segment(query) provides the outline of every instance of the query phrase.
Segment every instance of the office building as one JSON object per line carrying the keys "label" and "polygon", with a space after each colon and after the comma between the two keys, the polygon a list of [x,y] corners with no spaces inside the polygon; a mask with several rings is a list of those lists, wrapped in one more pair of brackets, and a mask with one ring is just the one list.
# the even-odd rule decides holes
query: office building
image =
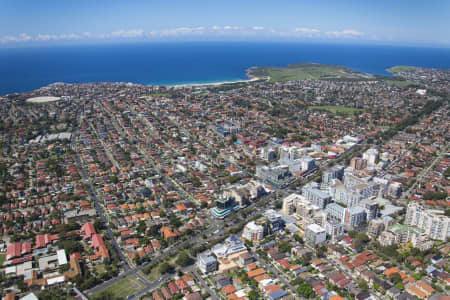
{"label": "office building", "polygon": [[367,160],[367,164],[369,167],[373,167],[376,165],[378,158],[378,151],[379,150],[373,148],[369,149],[363,153],[363,159]]}
{"label": "office building", "polygon": [[350,167],[356,170],[362,170],[366,168],[367,166],[367,160],[359,157],[355,157],[351,159],[350,163]]}
{"label": "office building", "polygon": [[304,239],[305,237],[305,242],[313,246],[321,243],[325,241],[326,239],[326,233],[325,229],[320,226],[316,224],[312,224],[308,226],[307,226],[305,230],[305,234]]}
{"label": "office building", "polygon": [[400,182],[391,182],[393,183],[389,184],[387,192],[390,197],[397,198],[401,196],[403,190],[402,185]]}
{"label": "office building", "polygon": [[269,146],[265,146],[267,147],[262,147],[260,151],[260,158],[264,160],[269,161],[276,159],[277,155],[276,156],[276,152],[274,148]]}
{"label": "office building", "polygon": [[378,240],[382,246],[387,246],[398,243],[407,243],[411,241],[417,237],[423,234],[423,230],[405,225],[399,224],[394,225],[390,226],[386,230],[382,232]]}
{"label": "office building", "polygon": [[367,218],[367,214],[364,208],[357,206],[353,207],[347,208],[345,210],[344,220],[344,224],[350,226],[351,228],[355,228],[366,222]]}
{"label": "office building", "polygon": [[327,204],[331,202],[331,196],[327,193],[309,184],[305,185],[302,189],[302,194],[305,198],[313,204],[316,205],[322,209],[324,209],[325,208]]}
{"label": "office building", "polygon": [[330,219],[325,221],[325,230],[327,234],[328,235],[329,235],[332,241],[334,241],[338,239],[338,237],[342,236],[344,233],[344,226],[338,221],[334,219]]}
{"label": "office building", "polygon": [[247,223],[244,228],[243,230],[242,237],[247,240],[253,241],[254,242],[258,242],[264,238],[265,234],[265,228],[260,223],[259,225],[256,221],[252,221],[248,223]]}
{"label": "office building", "polygon": [[344,166],[340,165],[336,165],[323,172],[322,177],[322,189],[325,189],[332,185],[334,180],[337,179],[342,180],[344,175]]}
{"label": "office building", "polygon": [[283,199],[282,209],[282,213],[285,215],[293,215],[296,211],[296,206],[298,201],[304,200],[304,197],[300,195],[293,193]]}
{"label": "office building", "polygon": [[216,199],[216,207],[214,207],[210,210],[212,215],[217,218],[222,219],[226,217],[232,213],[240,208],[240,206],[235,200],[233,197],[222,195],[223,196],[218,199]]}
{"label": "office building", "polygon": [[218,263],[216,258],[210,250],[204,252],[197,255],[197,265],[200,270],[205,274],[207,274],[216,271],[218,268]]}
{"label": "office building", "polygon": [[331,203],[326,206],[325,210],[329,218],[331,218],[343,223],[344,218],[345,214],[345,207],[342,206],[336,203]]}
{"label": "office building", "polygon": [[293,176],[289,170],[289,167],[285,165],[278,166],[271,167],[267,166],[256,166],[256,176],[261,179],[265,182],[277,188],[284,188],[286,187],[295,181],[295,176]]}

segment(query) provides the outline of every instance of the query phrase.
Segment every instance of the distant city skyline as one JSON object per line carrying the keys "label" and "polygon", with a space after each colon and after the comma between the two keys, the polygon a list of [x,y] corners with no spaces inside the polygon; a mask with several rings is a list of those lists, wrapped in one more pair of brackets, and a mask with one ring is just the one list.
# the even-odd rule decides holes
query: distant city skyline
{"label": "distant city skyline", "polygon": [[0,47],[38,45],[54,45],[68,43],[84,43],[144,41],[302,41],[344,43],[380,43],[384,44],[450,47],[450,1],[437,0],[433,1],[391,1],[387,0],[373,1],[333,1],[329,0],[319,1],[233,1],[149,1],[139,0],[121,1],[117,0],[107,1],[48,1],[5,0],[0,3]]}

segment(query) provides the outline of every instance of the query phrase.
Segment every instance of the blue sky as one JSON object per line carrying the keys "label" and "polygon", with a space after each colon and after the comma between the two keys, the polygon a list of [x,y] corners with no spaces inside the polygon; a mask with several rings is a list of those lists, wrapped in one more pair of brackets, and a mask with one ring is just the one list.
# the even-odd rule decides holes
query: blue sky
{"label": "blue sky", "polygon": [[228,0],[224,1],[168,0],[163,1],[141,0],[35,0],[0,0],[0,45],[23,45],[119,41],[202,40],[238,40],[255,41],[268,40],[350,42],[437,46],[450,47],[450,0],[445,0],[380,0],[376,1],[366,0],[289,0],[268,1],[264,0]]}

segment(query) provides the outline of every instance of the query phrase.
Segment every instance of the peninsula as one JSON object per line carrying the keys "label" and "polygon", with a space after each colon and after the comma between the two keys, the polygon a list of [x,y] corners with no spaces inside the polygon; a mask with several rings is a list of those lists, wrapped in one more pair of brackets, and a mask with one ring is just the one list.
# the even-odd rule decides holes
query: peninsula
{"label": "peninsula", "polygon": [[367,73],[358,72],[346,67],[332,65],[313,63],[297,63],[295,64],[291,64],[285,67],[266,66],[260,67],[253,67],[249,69],[247,73],[249,77],[254,78],[254,77],[258,78],[269,77],[271,82],[312,79],[320,79],[324,80],[329,79],[371,79],[375,78],[375,75]]}

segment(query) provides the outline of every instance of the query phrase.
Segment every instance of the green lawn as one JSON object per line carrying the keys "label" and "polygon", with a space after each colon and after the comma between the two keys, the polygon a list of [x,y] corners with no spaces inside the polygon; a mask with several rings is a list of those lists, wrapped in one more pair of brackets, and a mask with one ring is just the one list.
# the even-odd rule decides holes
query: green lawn
{"label": "green lawn", "polygon": [[2,266],[6,258],[6,255],[4,254],[0,254],[0,268]]}
{"label": "green lawn", "polygon": [[154,96],[159,97],[168,97],[171,95],[168,93],[153,93],[150,95]]}
{"label": "green lawn", "polygon": [[161,277],[162,275],[159,271],[159,265],[157,264],[156,266],[152,268],[151,272],[149,274],[145,274],[145,276],[148,280],[153,281]]}
{"label": "green lawn", "polygon": [[308,109],[311,110],[327,111],[332,113],[335,114],[343,114],[347,116],[350,116],[354,114],[354,112],[362,112],[365,110],[356,108],[341,106],[309,106]]}
{"label": "green lawn", "polygon": [[103,264],[96,264],[95,266],[94,264],[94,269],[100,274],[102,274],[106,272],[105,265]]}
{"label": "green lawn", "polygon": [[116,296],[117,297],[125,298],[129,295],[134,294],[143,289],[144,287],[137,279],[137,278],[133,276],[129,276],[120,281],[117,282],[103,291],[94,295],[93,298],[94,299],[98,296],[103,292],[108,292]]}
{"label": "green lawn", "polygon": [[417,85],[417,83],[409,81],[395,80],[385,80],[386,83],[393,85],[402,86]]}
{"label": "green lawn", "polygon": [[387,70],[388,72],[393,73],[404,72],[411,71],[417,68],[413,66],[408,66],[398,65],[400,66],[395,66],[388,69]]}
{"label": "green lawn", "polygon": [[298,64],[293,64],[286,67],[259,67],[249,69],[249,76],[260,77],[265,77],[269,76],[272,82],[294,80],[317,79],[362,79],[370,77],[372,75],[357,72],[345,67],[311,63],[300,63]]}

